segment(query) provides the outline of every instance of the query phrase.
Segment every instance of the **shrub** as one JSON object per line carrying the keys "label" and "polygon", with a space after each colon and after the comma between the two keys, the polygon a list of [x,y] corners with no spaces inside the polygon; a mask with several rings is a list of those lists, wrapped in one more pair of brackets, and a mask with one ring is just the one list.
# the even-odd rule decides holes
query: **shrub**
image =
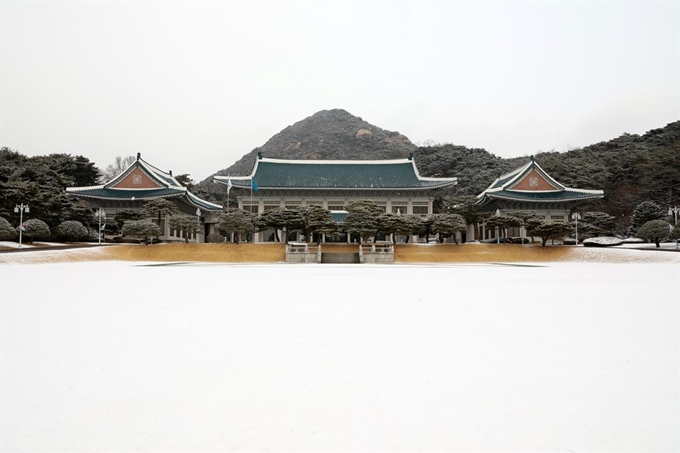
{"label": "shrub", "polygon": [[14,239],[17,235],[16,231],[8,221],[4,218],[0,217],[0,240],[10,240]]}
{"label": "shrub", "polygon": [[670,237],[671,231],[671,225],[667,222],[663,220],[651,220],[642,225],[637,232],[637,236],[651,241],[655,243],[658,249],[660,246],[660,242]]}
{"label": "shrub", "polygon": [[144,220],[138,220],[136,221],[131,221],[125,222],[122,228],[123,235],[128,236],[144,238],[147,244],[149,237],[158,236],[161,234],[160,226],[152,222]]}
{"label": "shrub", "polygon": [[41,220],[37,219],[29,219],[17,228],[17,232],[18,230],[23,227],[23,233],[22,231],[23,240],[27,242],[31,242],[34,240],[48,239],[51,235],[51,232],[48,225]]}
{"label": "shrub", "polygon": [[87,229],[81,222],[77,221],[63,221],[57,228],[57,234],[60,239],[64,239],[72,243],[75,240],[80,240],[88,238],[89,234]]}

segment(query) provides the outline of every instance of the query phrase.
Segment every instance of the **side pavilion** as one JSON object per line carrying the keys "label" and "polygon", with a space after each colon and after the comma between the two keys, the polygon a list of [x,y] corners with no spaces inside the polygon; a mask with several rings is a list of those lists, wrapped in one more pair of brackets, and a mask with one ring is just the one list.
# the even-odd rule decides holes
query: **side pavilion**
{"label": "side pavilion", "polygon": [[[370,199],[388,213],[428,217],[432,215],[434,198],[457,183],[457,178],[431,178],[419,176],[412,154],[407,159],[383,160],[291,160],[264,158],[259,152],[252,173],[246,177],[213,176],[214,182],[230,186],[237,196],[239,208],[258,215],[274,209],[307,206],[320,206],[334,213],[343,212],[351,202],[362,199]],[[273,240],[273,230],[255,233],[255,243]]]}
{"label": "side pavilion", "polygon": [[[499,215],[522,211],[533,211],[540,217],[549,222],[556,221],[569,221],[569,215],[572,209],[580,204],[605,197],[603,190],[591,190],[571,188],[565,186],[551,177],[535,162],[535,158],[531,155],[531,161],[525,165],[499,177],[484,191],[478,195],[476,204]],[[479,237],[486,239],[495,238],[495,231],[485,229],[481,224]],[[527,234],[523,228],[510,228],[507,235],[523,237]],[[474,237],[474,227],[469,233],[470,237]]]}
{"label": "side pavilion", "polygon": [[[141,158],[141,153],[138,153],[136,160],[119,175],[105,184],[96,186],[66,188],[66,192],[82,199],[93,209],[103,208],[107,215],[114,215],[121,209],[134,209],[143,210],[146,202],[159,198],[166,198],[176,202],[180,212],[188,215],[197,216],[203,227],[197,237],[191,239],[200,242],[204,242],[207,235],[214,232],[218,214],[222,212],[222,206],[204,200],[191,193],[174,178],[171,171],[165,172],[150,164]],[[165,241],[184,241],[180,233],[171,229],[169,223],[169,216],[165,216],[160,223],[162,234],[161,239]],[[157,218],[148,218],[152,221],[158,222]]]}

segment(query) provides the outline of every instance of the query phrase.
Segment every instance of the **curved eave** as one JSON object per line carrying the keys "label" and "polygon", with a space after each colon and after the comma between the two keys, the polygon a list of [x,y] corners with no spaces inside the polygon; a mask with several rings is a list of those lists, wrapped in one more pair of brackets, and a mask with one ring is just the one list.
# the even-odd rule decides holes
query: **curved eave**
{"label": "curved eave", "polygon": [[[138,190],[125,189],[126,194],[123,194],[123,191],[118,191],[114,189],[101,189],[79,190],[71,190],[75,188],[67,188],[66,191],[73,196],[98,199],[115,200],[129,200],[133,198],[136,200],[144,200],[158,198],[165,198],[181,196],[186,194],[186,191],[169,188]],[[104,193],[99,193],[99,191],[107,191]]]}
{"label": "curved eave", "polygon": [[[604,198],[604,191],[586,191],[582,192],[566,191],[557,193],[563,194],[566,192],[570,196],[564,197],[542,198],[523,196],[526,192],[520,194],[519,192],[515,197],[511,194],[503,193],[489,192],[485,193],[479,198],[475,204],[480,205],[484,205],[492,201],[498,200],[539,203],[556,203],[563,202],[565,203]],[[551,192],[540,192],[544,194]]]}
{"label": "curved eave", "polygon": [[223,206],[209,202],[198,197],[190,192],[187,191],[186,193],[188,201],[190,201],[192,205],[200,209],[204,209],[213,212],[223,211]]}
{"label": "curved eave", "polygon": [[[456,182],[449,182],[445,183],[428,185],[424,186],[389,187],[381,187],[377,186],[373,187],[334,187],[312,186],[296,186],[292,187],[288,186],[278,186],[272,187],[262,186],[258,186],[258,191],[267,190],[339,190],[354,190],[358,191],[381,190],[392,191],[415,190],[431,190],[451,186],[456,184]],[[251,189],[250,185],[244,186],[236,184],[235,185],[232,179],[232,189],[249,190]]]}
{"label": "curved eave", "polygon": [[213,182],[226,185],[230,179],[233,188],[250,190],[252,178],[258,181],[257,171],[260,163],[274,163],[284,165],[308,165],[312,166],[325,165],[331,166],[336,165],[354,165],[359,166],[386,165],[398,165],[411,164],[413,174],[418,182],[424,183],[419,185],[401,187],[383,187],[377,186],[369,187],[363,186],[359,187],[299,186],[268,186],[258,183],[258,190],[272,189],[277,190],[420,190],[437,189],[457,184],[458,178],[454,177],[448,178],[423,177],[419,174],[414,159],[370,160],[366,161],[346,160],[293,160],[262,158],[256,160],[251,175],[245,177],[213,176]]}

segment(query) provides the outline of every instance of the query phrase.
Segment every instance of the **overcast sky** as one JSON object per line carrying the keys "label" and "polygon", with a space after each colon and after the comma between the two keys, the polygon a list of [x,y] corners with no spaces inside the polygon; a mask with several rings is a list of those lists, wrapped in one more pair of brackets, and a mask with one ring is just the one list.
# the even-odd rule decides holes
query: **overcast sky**
{"label": "overcast sky", "polygon": [[400,132],[416,143],[430,141],[485,148],[498,156],[513,157],[554,149],[560,151],[613,138],[625,132],[638,134],[680,119],[680,1],[501,2],[427,1],[234,1],[212,2],[182,1],[1,2],[0,143],[29,156],[56,153],[84,155],[102,169],[120,155],[141,153],[148,162],[175,173],[188,173],[197,181],[228,166],[284,128],[323,109],[342,108],[381,128]]}

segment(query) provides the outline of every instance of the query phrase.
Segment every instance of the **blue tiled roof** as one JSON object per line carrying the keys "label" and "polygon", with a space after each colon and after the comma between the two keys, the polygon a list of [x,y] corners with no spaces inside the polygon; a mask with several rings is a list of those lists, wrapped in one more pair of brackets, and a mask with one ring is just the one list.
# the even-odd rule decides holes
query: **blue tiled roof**
{"label": "blue tiled roof", "polygon": [[[254,178],[258,188],[299,188],[364,189],[392,189],[435,188],[456,184],[456,178],[424,178],[419,176],[412,161],[406,159],[387,161],[292,161],[269,159],[262,159],[257,162]],[[230,178],[234,187],[250,189],[251,178]],[[226,177],[214,178],[222,183],[226,182]]]}
{"label": "blue tiled roof", "polygon": [[602,198],[603,194],[601,193],[589,193],[570,190],[560,191],[534,192],[528,191],[525,192],[502,190],[495,192],[491,192],[484,194],[484,197],[491,199],[502,199],[522,201],[550,202],[553,201],[569,201]]}
{"label": "blue tiled roof", "polygon": [[[182,197],[189,204],[208,211],[218,212],[222,210],[222,206],[201,199],[190,192],[175,179],[170,173],[162,171],[143,160],[138,153],[137,160],[116,177],[104,185],[100,186],[66,188],[67,192],[79,197],[114,200],[147,200],[160,197]],[[164,187],[144,189],[127,189],[114,187],[136,168],[140,169],[159,185]]]}

